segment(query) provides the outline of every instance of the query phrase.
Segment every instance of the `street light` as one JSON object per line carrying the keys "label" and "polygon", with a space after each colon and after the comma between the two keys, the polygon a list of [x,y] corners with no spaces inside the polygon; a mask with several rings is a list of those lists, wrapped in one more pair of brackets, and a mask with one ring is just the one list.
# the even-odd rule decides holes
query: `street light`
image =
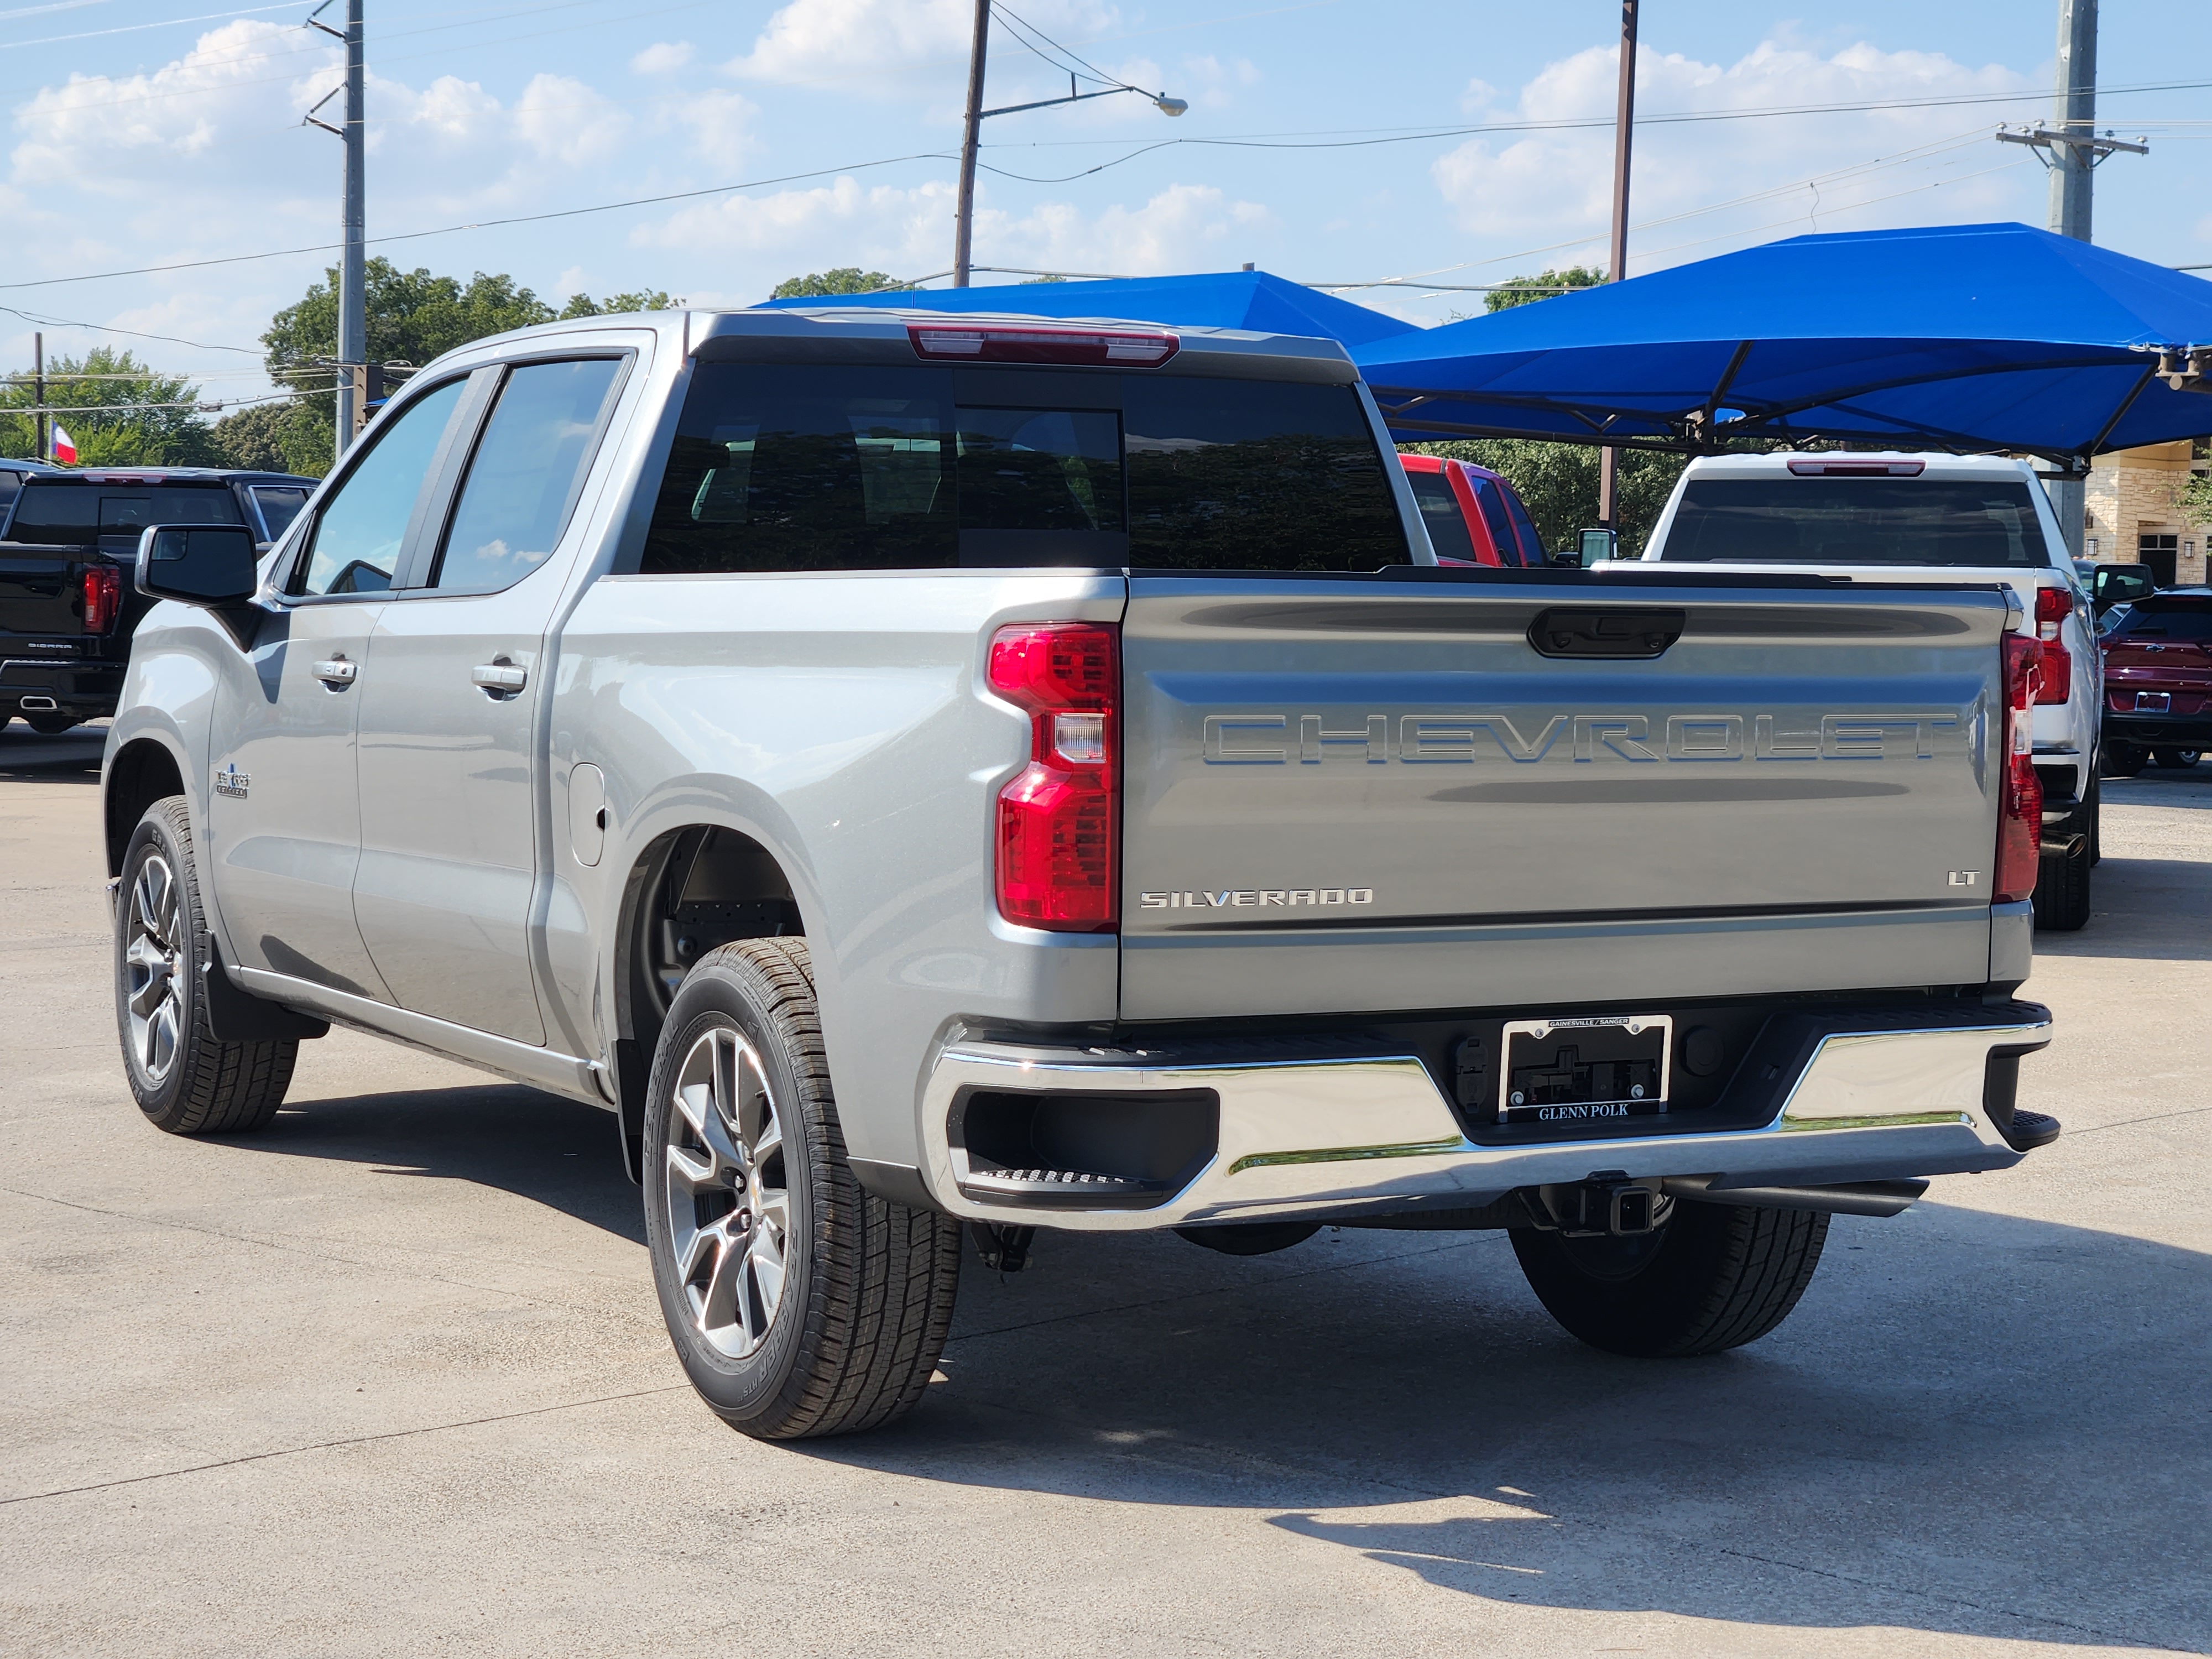
{"label": "street light", "polygon": [[993,0],[976,0],[956,222],[953,286],[959,289],[969,286],[973,199],[981,120],[988,118],[1133,92],[1151,100],[1165,116],[1179,117],[1188,111],[1188,101],[1126,84],[1117,85],[1087,93],[1077,93],[1075,75],[1070,71],[1071,93],[1066,96],[988,110],[981,108],[987,58],[988,27]]}

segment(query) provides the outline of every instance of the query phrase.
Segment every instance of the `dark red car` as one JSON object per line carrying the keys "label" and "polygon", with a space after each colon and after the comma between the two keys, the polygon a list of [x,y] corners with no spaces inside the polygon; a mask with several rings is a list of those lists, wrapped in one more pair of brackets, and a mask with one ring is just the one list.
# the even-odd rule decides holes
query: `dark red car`
{"label": "dark red car", "polygon": [[2162,767],[2193,768],[2203,749],[2212,746],[2212,586],[2165,589],[2119,607],[2100,643],[2104,659],[2103,771],[2113,775],[2134,775],[2148,762]]}
{"label": "dark red car", "polygon": [[1419,454],[1406,454],[1400,457],[1439,560],[1447,564],[1534,568],[1548,563],[1532,518],[1510,483],[1498,473],[1472,463]]}

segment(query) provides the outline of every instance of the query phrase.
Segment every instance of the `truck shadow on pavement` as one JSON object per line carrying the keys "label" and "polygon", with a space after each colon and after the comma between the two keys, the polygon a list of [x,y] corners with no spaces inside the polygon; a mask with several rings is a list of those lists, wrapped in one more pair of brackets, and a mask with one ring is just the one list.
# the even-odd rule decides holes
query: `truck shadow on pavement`
{"label": "truck shadow on pavement", "polygon": [[[2091,919],[2082,930],[2070,933],[2038,931],[2033,945],[2038,957],[2142,960],[2202,960],[2212,952],[2212,896],[2208,896],[2207,867],[2202,860],[2142,858],[2107,850],[2093,877]],[[2036,989],[2032,978],[2023,994],[2033,1000]]]}
{"label": "truck shadow on pavement", "polygon": [[19,721],[10,721],[0,732],[0,781],[68,782],[97,784],[106,733],[105,727],[81,727],[52,737],[35,734]]}
{"label": "truck shadow on pavement", "polygon": [[641,1195],[623,1170],[615,1118],[611,1112],[520,1085],[491,1084],[484,1086],[389,1092],[288,1105],[266,1130],[225,1141],[235,1149],[297,1158],[326,1158],[367,1165],[385,1175],[468,1182],[540,1203],[641,1246],[645,1239]]}
{"label": "truck shadow on pavement", "polygon": [[1033,1272],[1005,1281],[970,1266],[941,1382],[907,1424],[878,1436],[806,1446],[805,1454],[920,1479],[1130,1504],[1244,1510],[1280,1530],[1494,1602],[1824,1629],[1879,1626],[1995,1638],[2198,1650],[2212,1633],[2212,1582],[2201,1557],[2212,1446],[2203,1364],[2212,1346],[2212,1257],[2129,1237],[1927,1204],[1893,1222],[1839,1218],[1806,1301],[1774,1335],[1742,1351],[1692,1362],[1629,1362],[1581,1346],[1552,1324],[1524,1286],[1504,1237],[1328,1232],[1277,1256],[1232,1261],[1167,1238],[1047,1238]]}

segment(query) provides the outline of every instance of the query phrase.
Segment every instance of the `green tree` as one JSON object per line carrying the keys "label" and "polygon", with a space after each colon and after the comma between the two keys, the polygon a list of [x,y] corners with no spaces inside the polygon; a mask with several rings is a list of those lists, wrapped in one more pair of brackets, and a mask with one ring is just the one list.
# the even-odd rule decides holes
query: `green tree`
{"label": "green tree", "polygon": [[292,451],[300,447],[302,413],[310,420],[328,420],[328,409],[319,401],[309,405],[288,399],[250,404],[216,422],[213,440],[222,465],[258,471],[294,471]]}
{"label": "green tree", "polygon": [[[76,441],[81,465],[183,465],[214,464],[217,454],[211,429],[198,413],[198,387],[185,379],[156,371],[128,351],[97,345],[81,357],[61,356],[48,364],[46,404],[72,411],[56,417]],[[0,455],[29,459],[36,454],[35,421],[27,411],[35,404],[35,386],[29,373],[19,373],[0,384]]]}
{"label": "green tree", "polygon": [[649,290],[614,294],[598,302],[581,292],[570,297],[559,314],[562,319],[603,315],[613,315],[668,310],[680,307],[682,301],[672,301],[665,290]]}
{"label": "green tree", "polygon": [[1560,270],[1547,270],[1534,276],[1515,276],[1485,295],[1486,312],[1493,313],[1555,296],[1557,289],[1572,290],[1602,285],[1607,280],[1606,272],[1600,268],[1574,266]]}
{"label": "green tree", "polygon": [[862,272],[858,267],[842,267],[788,279],[776,285],[772,298],[826,297],[868,292],[903,286],[897,279],[878,271]]}
{"label": "green tree", "polygon": [[[1528,507],[1547,550],[1571,549],[1580,529],[1597,525],[1599,450],[1594,446],[1514,440],[1481,440],[1401,445],[1401,452],[1455,458],[1490,468],[1508,478]],[[1623,448],[1619,452],[1618,499],[1620,553],[1625,557],[1639,554],[1688,458],[1678,453]]]}

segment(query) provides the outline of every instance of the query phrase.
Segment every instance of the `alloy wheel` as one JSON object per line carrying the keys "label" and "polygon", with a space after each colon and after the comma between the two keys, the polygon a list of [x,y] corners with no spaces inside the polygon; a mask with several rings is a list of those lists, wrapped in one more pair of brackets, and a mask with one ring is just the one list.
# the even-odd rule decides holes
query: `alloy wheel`
{"label": "alloy wheel", "polygon": [[702,1035],[687,1054],[675,1080],[665,1174],[671,1237],[678,1277],[692,1321],[702,1339],[726,1358],[746,1358],[767,1339],[783,1297],[792,1222],[782,1125],[770,1085],[756,1052],[736,1030],[720,1026]]}
{"label": "alloy wheel", "polygon": [[152,1085],[162,1084],[176,1062],[183,1028],[182,977],[185,970],[182,945],[179,887],[168,861],[158,853],[149,857],[140,867],[131,892],[125,964],[128,987],[126,1006],[133,1054]]}

